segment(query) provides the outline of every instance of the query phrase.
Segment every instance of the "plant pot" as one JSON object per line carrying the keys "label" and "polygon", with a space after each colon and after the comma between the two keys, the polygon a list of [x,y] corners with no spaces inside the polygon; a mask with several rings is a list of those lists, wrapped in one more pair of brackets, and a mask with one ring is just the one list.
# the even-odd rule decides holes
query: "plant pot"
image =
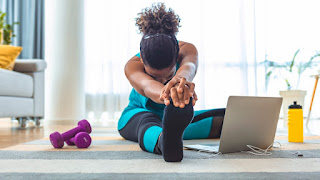
{"label": "plant pot", "polygon": [[297,104],[301,105],[304,110],[304,102],[307,91],[299,90],[289,90],[287,91],[280,91],[280,96],[283,97],[282,110],[283,112],[284,126],[287,127],[288,111],[288,106],[292,105],[294,101],[297,101]]}

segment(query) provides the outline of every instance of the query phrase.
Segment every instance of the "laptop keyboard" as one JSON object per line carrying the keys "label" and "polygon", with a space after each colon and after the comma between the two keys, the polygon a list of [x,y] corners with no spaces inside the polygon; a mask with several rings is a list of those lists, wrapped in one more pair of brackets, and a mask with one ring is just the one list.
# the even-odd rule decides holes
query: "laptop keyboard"
{"label": "laptop keyboard", "polygon": [[184,147],[188,149],[202,151],[207,152],[218,153],[219,149],[219,146],[217,145],[205,145],[197,144],[195,145],[184,145]]}

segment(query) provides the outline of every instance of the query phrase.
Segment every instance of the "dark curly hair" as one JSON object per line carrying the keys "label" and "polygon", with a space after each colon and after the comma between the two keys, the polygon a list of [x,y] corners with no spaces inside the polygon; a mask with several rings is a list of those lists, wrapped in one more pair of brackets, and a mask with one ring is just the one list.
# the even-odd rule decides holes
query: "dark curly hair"
{"label": "dark curly hair", "polygon": [[136,19],[136,24],[139,28],[140,32],[143,36],[140,43],[140,55],[145,65],[149,66],[155,69],[163,69],[168,67],[177,61],[179,50],[179,46],[177,40],[175,36],[178,31],[180,20],[179,16],[175,14],[173,10],[170,7],[168,11],[163,3],[152,4],[150,8],[142,9],[142,12],[138,13],[138,17]]}

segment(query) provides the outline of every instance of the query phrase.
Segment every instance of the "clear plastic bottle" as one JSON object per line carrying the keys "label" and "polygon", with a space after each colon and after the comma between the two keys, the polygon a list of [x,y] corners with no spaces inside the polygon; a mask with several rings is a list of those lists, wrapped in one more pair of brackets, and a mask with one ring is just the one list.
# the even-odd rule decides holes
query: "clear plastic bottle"
{"label": "clear plastic bottle", "polygon": [[288,141],[291,142],[303,142],[303,113],[302,106],[297,104],[296,100],[295,102],[294,100],[294,104],[289,106],[288,113]]}

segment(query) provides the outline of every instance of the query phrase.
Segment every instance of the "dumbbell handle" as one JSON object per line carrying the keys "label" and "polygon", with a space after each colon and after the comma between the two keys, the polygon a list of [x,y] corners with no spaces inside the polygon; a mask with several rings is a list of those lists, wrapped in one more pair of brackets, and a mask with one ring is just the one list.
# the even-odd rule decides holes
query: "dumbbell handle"
{"label": "dumbbell handle", "polygon": [[70,141],[70,142],[74,144],[74,139],[75,137],[72,138],[68,140]]}
{"label": "dumbbell handle", "polygon": [[81,132],[85,132],[85,129],[80,126],[78,126],[70,130],[65,132],[62,134],[61,134],[64,140],[65,141],[74,137],[77,133]]}

